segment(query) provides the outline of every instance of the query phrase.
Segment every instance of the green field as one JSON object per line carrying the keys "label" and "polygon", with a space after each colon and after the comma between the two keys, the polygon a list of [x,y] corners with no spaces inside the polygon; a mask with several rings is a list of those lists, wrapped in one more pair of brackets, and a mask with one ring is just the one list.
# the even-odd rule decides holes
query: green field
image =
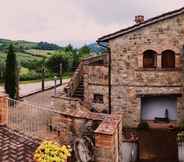
{"label": "green field", "polygon": [[32,49],[28,49],[30,50],[26,50],[26,52],[32,54],[34,56],[36,56],[41,57],[39,56],[43,57],[47,57],[51,55],[56,51],[52,50],[44,50]]}
{"label": "green field", "polygon": [[[9,46],[12,44],[13,45],[16,56],[16,57],[19,67],[21,67],[20,72],[20,80],[23,81],[34,82],[34,80],[39,80],[43,77],[43,73],[45,78],[53,78],[54,75],[58,75],[59,73],[59,68],[61,63],[63,64],[62,69],[65,74],[64,78],[68,78],[71,74],[68,75],[69,72],[73,73],[73,71],[78,65],[81,59],[82,59],[89,56],[90,54],[90,48],[87,47],[89,46],[84,46],[80,48],[75,48],[71,45],[69,44],[68,46],[64,47],[51,43],[45,42],[35,42],[23,41],[19,40],[17,41],[4,39],[0,39],[0,82],[2,82],[5,78],[5,65],[7,54],[9,50]],[[44,69],[44,74],[43,72]]]}
{"label": "green field", "polygon": [[[16,52],[17,57],[17,61],[19,62],[23,62],[24,61],[29,62],[30,60],[30,62],[34,60],[38,60],[38,61],[43,59],[40,57],[31,55],[26,53],[20,52]],[[5,61],[6,59],[7,54],[4,52],[0,51],[0,59],[1,61]]]}

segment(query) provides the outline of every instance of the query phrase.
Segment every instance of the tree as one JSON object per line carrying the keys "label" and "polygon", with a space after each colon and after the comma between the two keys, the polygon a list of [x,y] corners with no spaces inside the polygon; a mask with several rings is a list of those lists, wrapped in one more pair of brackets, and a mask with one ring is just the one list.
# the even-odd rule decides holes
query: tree
{"label": "tree", "polygon": [[70,71],[70,59],[71,61],[70,56],[71,58],[70,54],[66,53],[62,51],[59,51],[57,52],[48,58],[46,62],[46,65],[49,70],[54,73],[59,74],[60,65],[62,62],[63,70],[64,71]]}
{"label": "tree", "polygon": [[5,78],[5,89],[6,93],[10,96],[8,97],[15,99],[16,97],[17,87],[16,82],[17,84],[17,65],[16,56],[15,54],[13,45],[10,45],[8,49],[8,53],[6,61]]}
{"label": "tree", "polygon": [[4,80],[5,67],[4,60],[0,60],[0,82]]}
{"label": "tree", "polygon": [[72,67],[74,71],[78,66],[80,62],[80,56],[78,52],[74,52],[72,56],[73,56],[73,66]]}
{"label": "tree", "polygon": [[63,48],[64,52],[73,52],[75,50],[71,44],[68,44],[64,49]]}
{"label": "tree", "polygon": [[79,54],[81,59],[88,57],[90,54],[90,50],[88,46],[85,45],[79,49]]}

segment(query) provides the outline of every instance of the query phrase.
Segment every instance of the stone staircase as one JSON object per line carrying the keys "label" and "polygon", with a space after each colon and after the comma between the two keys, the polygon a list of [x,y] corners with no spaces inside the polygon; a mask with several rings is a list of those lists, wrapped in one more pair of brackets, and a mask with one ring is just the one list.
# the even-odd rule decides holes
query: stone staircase
{"label": "stone staircase", "polygon": [[92,65],[94,66],[100,64],[107,64],[108,60],[108,54],[104,53],[106,54],[99,55],[97,56],[93,56],[82,60],[79,65],[76,69],[71,79],[68,84],[64,89],[65,92],[67,97],[71,97],[78,98],[82,100],[84,99],[84,77],[83,79],[84,72],[84,68],[83,70],[84,65]]}
{"label": "stone staircase", "polygon": [[84,81],[83,77],[81,77],[79,85],[72,96],[72,97],[81,99],[83,102],[84,98]]}

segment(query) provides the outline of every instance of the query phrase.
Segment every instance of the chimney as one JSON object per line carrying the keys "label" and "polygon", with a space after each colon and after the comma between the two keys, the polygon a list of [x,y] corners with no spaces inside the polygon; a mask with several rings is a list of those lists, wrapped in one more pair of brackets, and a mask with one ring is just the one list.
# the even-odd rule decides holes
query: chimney
{"label": "chimney", "polygon": [[137,15],[139,16],[135,16],[135,20],[136,24],[139,24],[144,22],[144,16],[142,15]]}

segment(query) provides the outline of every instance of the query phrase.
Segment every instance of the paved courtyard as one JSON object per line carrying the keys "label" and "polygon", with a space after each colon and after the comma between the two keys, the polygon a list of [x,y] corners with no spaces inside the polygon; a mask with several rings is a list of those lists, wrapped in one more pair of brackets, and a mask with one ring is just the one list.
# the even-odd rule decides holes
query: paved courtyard
{"label": "paved courtyard", "polygon": [[[49,89],[51,90],[47,90],[43,92],[36,93],[32,95],[25,97],[23,99],[24,102],[28,102],[35,105],[39,105],[39,106],[52,108],[54,103],[53,102],[53,97],[51,97],[55,95],[54,89]],[[65,80],[65,84],[64,82],[63,85],[56,88],[56,93],[58,94],[63,93],[64,87],[65,87],[67,82]]]}

